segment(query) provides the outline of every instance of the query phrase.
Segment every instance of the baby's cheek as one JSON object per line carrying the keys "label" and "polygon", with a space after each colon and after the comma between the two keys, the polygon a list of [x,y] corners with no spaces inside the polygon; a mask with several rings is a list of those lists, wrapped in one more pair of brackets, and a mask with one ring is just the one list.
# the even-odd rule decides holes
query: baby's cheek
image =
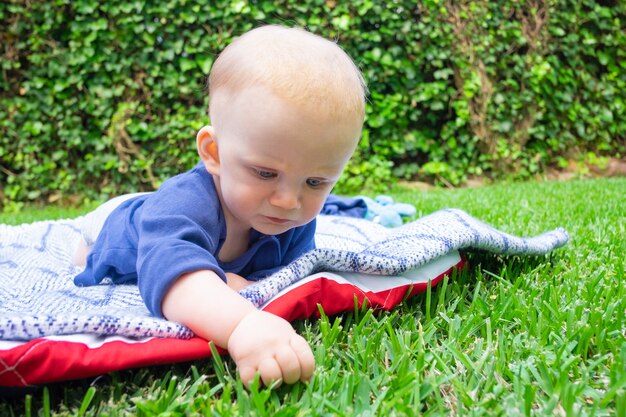
{"label": "baby's cheek", "polygon": [[239,205],[243,208],[252,209],[257,207],[266,197],[262,187],[256,186],[252,186],[245,184],[239,184],[234,191],[234,196],[237,200]]}
{"label": "baby's cheek", "polygon": [[324,195],[323,198],[319,196],[311,201],[307,201],[304,212],[309,221],[316,217],[320,212],[326,199],[327,195]]}

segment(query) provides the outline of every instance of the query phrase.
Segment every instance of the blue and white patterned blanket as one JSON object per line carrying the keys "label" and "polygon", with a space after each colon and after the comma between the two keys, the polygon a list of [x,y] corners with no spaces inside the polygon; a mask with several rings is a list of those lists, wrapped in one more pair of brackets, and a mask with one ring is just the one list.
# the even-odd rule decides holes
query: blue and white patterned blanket
{"label": "blue and white patterned blanket", "polygon": [[[140,337],[150,336],[188,338],[194,335],[183,326],[150,316],[135,285],[101,285],[89,287],[75,287],[73,278],[80,270],[70,262],[79,237],[81,219],[48,221],[16,226],[0,225],[0,340],[29,340],[44,336],[83,333]],[[539,255],[564,245],[568,240],[568,234],[561,228],[530,238],[521,238],[498,231],[460,210],[445,209],[391,230],[366,220],[347,217],[319,216],[316,238],[318,248],[306,254],[273,275],[243,290],[242,295],[259,306],[296,281],[315,272],[326,271],[347,271],[383,275],[397,275],[422,265],[454,250],[475,249],[506,255]]]}

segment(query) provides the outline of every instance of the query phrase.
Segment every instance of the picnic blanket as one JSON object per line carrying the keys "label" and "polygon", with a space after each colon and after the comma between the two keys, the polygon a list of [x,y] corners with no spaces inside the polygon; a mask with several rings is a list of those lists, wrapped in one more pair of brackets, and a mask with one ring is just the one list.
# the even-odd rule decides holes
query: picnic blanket
{"label": "picnic blanket", "polygon": [[[17,226],[0,225],[0,340],[28,340],[55,335],[87,334],[147,337],[192,338],[192,332],[184,326],[151,316],[143,303],[136,285],[111,285],[105,281],[102,285],[87,287],[75,287],[72,279],[81,270],[70,262],[73,252],[80,236],[79,231],[83,217],[74,219],[39,222]],[[568,236],[564,229],[559,228],[534,237],[524,238],[511,235],[498,230],[457,209],[445,209],[398,227],[390,229],[363,219],[338,216],[319,216],[316,237],[317,248],[305,254],[273,275],[244,289],[241,294],[259,307],[281,291],[300,279],[319,271],[347,271],[379,275],[382,281],[388,275],[397,275],[418,267],[451,252],[461,250],[484,250],[503,255],[542,255],[567,243]]]}

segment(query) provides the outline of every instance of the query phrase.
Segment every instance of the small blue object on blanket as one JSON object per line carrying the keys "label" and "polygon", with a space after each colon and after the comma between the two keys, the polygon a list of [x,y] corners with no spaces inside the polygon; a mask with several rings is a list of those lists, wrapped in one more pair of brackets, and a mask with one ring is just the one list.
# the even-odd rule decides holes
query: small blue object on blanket
{"label": "small blue object on blanket", "polygon": [[[178,324],[150,316],[141,298],[136,285],[100,285],[89,287],[78,287],[73,284],[73,277],[81,270],[71,264],[73,251],[80,237],[81,218],[70,220],[48,221],[16,226],[0,225],[0,340],[29,340],[45,336],[81,333],[143,337],[149,336],[187,338],[194,336],[190,330]],[[291,284],[313,273],[327,271],[343,271],[380,275],[380,279],[417,268],[437,258],[456,250],[484,250],[501,255],[540,255],[564,245],[568,240],[568,234],[561,228],[530,238],[516,237],[497,230],[460,210],[445,209],[394,228],[387,228],[363,218],[340,216],[319,216],[316,237],[316,249],[308,252],[271,276],[244,289],[241,294],[259,307]]]}
{"label": "small blue object on blanket", "polygon": [[395,203],[392,197],[384,195],[380,195],[374,199],[364,196],[358,197],[365,201],[367,208],[365,218],[386,227],[397,227],[403,225],[403,217],[410,217],[416,214],[416,210],[414,206],[404,203]]}

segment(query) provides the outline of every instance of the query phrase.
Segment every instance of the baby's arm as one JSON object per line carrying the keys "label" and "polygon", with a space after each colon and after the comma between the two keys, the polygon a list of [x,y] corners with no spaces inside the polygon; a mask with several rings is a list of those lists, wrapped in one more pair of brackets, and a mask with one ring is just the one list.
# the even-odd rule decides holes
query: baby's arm
{"label": "baby's arm", "polygon": [[312,352],[306,340],[298,335],[287,321],[277,316],[259,310],[227,285],[212,271],[202,270],[183,275],[174,283],[163,299],[162,312],[167,319],[184,324],[200,337],[212,341],[219,347],[226,348],[237,365],[241,379],[247,386],[254,378],[255,374],[259,372],[262,382],[268,385],[277,379],[290,384],[300,380],[306,381],[311,377],[315,366]]}

